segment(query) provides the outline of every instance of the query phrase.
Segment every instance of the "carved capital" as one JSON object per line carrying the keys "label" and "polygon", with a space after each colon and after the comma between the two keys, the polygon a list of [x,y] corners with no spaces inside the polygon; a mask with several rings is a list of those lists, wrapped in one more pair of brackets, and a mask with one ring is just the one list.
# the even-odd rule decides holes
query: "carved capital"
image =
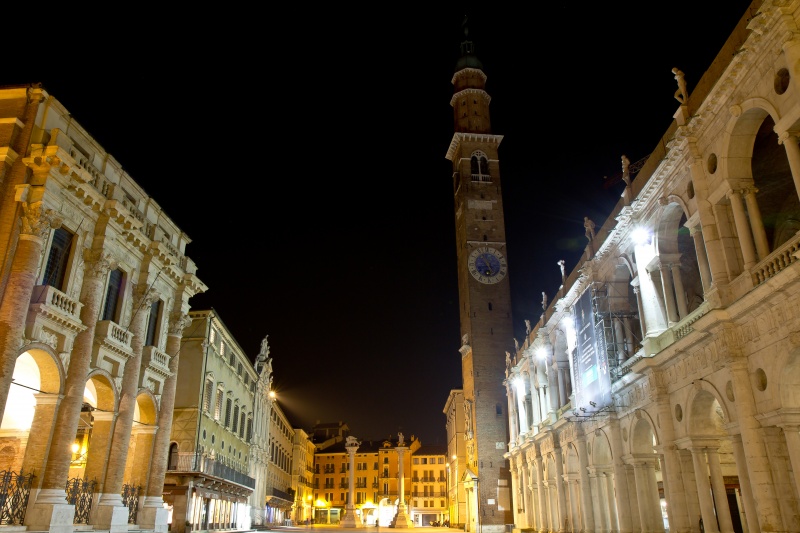
{"label": "carved capital", "polygon": [[182,336],[183,330],[191,324],[191,319],[188,314],[180,312],[170,314],[168,328],[168,334],[171,336]]}
{"label": "carved capital", "polygon": [[141,284],[135,286],[133,293],[133,304],[134,308],[148,308],[159,298],[159,294],[157,290],[151,287],[149,288]]}
{"label": "carved capital", "polygon": [[98,278],[106,276],[109,271],[117,266],[111,255],[100,250],[84,249],[83,256],[84,277],[89,278]]}
{"label": "carved capital", "polygon": [[42,239],[51,228],[57,228],[61,226],[62,220],[60,216],[53,210],[43,208],[42,202],[30,203],[22,201],[23,214],[21,218],[22,225],[21,230],[21,234]]}

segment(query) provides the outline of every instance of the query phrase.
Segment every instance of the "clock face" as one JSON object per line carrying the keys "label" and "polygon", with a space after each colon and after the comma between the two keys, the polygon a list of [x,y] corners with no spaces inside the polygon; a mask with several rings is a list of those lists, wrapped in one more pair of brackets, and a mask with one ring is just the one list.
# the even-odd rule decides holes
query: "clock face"
{"label": "clock face", "polygon": [[468,259],[468,268],[472,276],[481,283],[490,284],[496,283],[502,280],[507,274],[507,265],[506,260],[502,253],[491,247],[480,247],[472,251]]}

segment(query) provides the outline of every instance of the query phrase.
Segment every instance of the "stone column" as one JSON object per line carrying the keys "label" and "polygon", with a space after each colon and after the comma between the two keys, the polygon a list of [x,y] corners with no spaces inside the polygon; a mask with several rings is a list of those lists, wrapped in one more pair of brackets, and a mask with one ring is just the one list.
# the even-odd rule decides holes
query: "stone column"
{"label": "stone column", "polygon": [[79,422],[85,387],[91,359],[94,337],[106,276],[112,266],[110,259],[100,251],[84,250],[84,272],[81,299],[83,305],[80,315],[81,321],[86,328],[76,336],[73,346],[64,387],[65,394],[59,407],[48,454],[46,470],[42,474],[41,490],[37,496],[34,504],[26,512],[25,524],[33,531],[53,530],[55,524],[72,527],[72,522],[74,515],[74,505],[67,505],[65,488],[72,453],[71,446],[76,434]]}
{"label": "stone column", "polygon": [[[394,528],[413,528],[414,526],[413,521],[409,519],[406,509],[404,487],[404,453],[408,450],[401,437],[398,443],[398,447],[395,448],[398,454],[398,477],[399,475],[398,486],[399,500],[397,514],[394,521]],[[480,499],[480,494],[478,494],[476,498]]]}
{"label": "stone column", "polygon": [[738,473],[741,495],[744,508],[745,518],[749,532],[759,532],[758,514],[757,513],[744,451],[740,434],[734,434],[731,437],[733,451]]}
{"label": "stone column", "polygon": [[102,483],[105,476],[111,436],[116,415],[112,412],[95,410],[92,414],[93,416],[93,422],[90,446],[88,447],[87,464],[85,474],[85,479],[96,482],[94,489],[95,494],[102,493]]}
{"label": "stone column", "polygon": [[568,498],[569,502],[569,522],[567,530],[576,533],[581,530],[581,522],[579,509],[578,480],[565,477],[564,481],[567,487]]}
{"label": "stone column", "polygon": [[792,470],[796,489],[800,495],[800,426],[793,424],[780,424],[781,429],[782,428],[786,445],[790,459],[791,469]]}
{"label": "stone column", "polygon": [[592,514],[594,526],[593,531],[599,533],[606,531],[604,517],[602,510],[603,506],[601,500],[600,488],[597,481],[598,477],[596,469],[592,467],[589,474],[590,486],[590,491],[594,497],[589,502],[590,513]]}
{"label": "stone column", "polygon": [[708,184],[705,172],[705,166],[696,144],[691,143],[689,149],[693,152],[690,159],[691,163],[690,169],[696,195],[696,203],[700,217],[700,231],[702,235],[704,254],[698,253],[698,262],[701,256],[707,258],[710,275],[708,281],[709,285],[704,284],[704,290],[708,290],[718,284],[728,282],[728,271],[725,261],[722,240],[719,232],[713,207],[709,202]]}
{"label": "stone column", "polygon": [[[8,276],[4,294],[0,307],[0,413],[4,412],[20,347],[24,336],[25,324],[32,291],[36,280],[37,269],[44,242],[44,232],[51,223],[55,224],[57,220],[48,213],[41,213],[41,197],[44,187],[36,187],[36,194],[30,194],[29,187],[25,185],[28,171],[24,159],[29,153],[29,147],[39,105],[44,100],[44,91],[39,88],[28,88],[26,106],[23,112],[21,130],[13,140],[10,147],[17,155],[4,179],[0,207],[0,231],[4,244],[3,256],[0,260],[3,269],[0,276]],[[17,236],[20,217],[22,218],[22,234]],[[17,250],[13,251],[14,242],[18,237]]]}
{"label": "stone column", "polygon": [[631,524],[640,524],[641,522],[639,511],[639,496],[635,489],[636,485],[635,473],[633,465],[629,464],[625,464],[625,476],[629,489],[629,507],[631,515]]}
{"label": "stone column", "polygon": [[[344,517],[341,522],[341,526],[347,528],[359,528],[364,527],[362,520],[356,513],[356,509],[354,501],[355,487],[354,479],[355,463],[355,455],[361,443],[354,437],[347,437],[347,441],[345,447],[347,451],[349,468],[348,477],[348,499],[346,503],[346,509]],[[400,509],[402,508],[404,513],[403,453],[408,449],[402,446],[403,442],[399,441],[400,446],[395,449],[398,451],[399,463],[399,487],[398,524],[396,527],[410,527],[406,525],[400,526],[399,524],[401,513]]]}
{"label": "stone column", "polygon": [[169,366],[170,372],[165,381],[159,407],[158,426],[153,449],[153,458],[146,490],[146,497],[138,515],[139,526],[157,533],[165,533],[168,529],[168,511],[164,508],[163,493],[164,480],[169,458],[169,450],[175,400],[180,349],[183,330],[191,324],[191,320],[188,315],[177,310],[169,318],[166,352],[170,357]]}
{"label": "stone column", "polygon": [[688,313],[688,310],[685,291],[682,281],[679,262],[670,264],[671,276],[675,290],[675,294],[679,317],[681,319],[685,318]]}
{"label": "stone column", "polygon": [[510,439],[512,443],[516,442],[519,435],[519,431],[515,422],[515,415],[517,411],[515,397],[515,387],[511,382],[514,378],[506,379],[506,395],[508,415],[508,424]]}
{"label": "stone column", "polygon": [[663,461],[664,467],[662,474],[664,485],[665,499],[667,503],[667,512],[671,531],[687,531],[690,524],[686,500],[685,483],[681,476],[680,460],[676,449],[673,443],[675,439],[673,421],[668,392],[659,390],[656,402],[661,424],[661,434]]}
{"label": "stone column", "polygon": [[636,489],[639,496],[638,501],[641,532],[650,532],[649,522],[649,518],[651,510],[648,505],[648,500],[645,496],[647,489],[645,485],[646,483],[646,477],[643,472],[644,466],[644,462],[637,461],[633,463],[636,485]]}
{"label": "stone column", "polygon": [[554,514],[557,520],[556,525],[556,529],[559,531],[564,531],[565,527],[565,519],[567,515],[566,497],[564,483],[563,460],[561,448],[554,448],[555,464],[555,478],[557,501],[558,505],[556,507]]}
{"label": "stone column", "polygon": [[588,456],[585,436],[581,431],[576,440],[580,469],[581,506],[583,521],[583,526],[582,531],[586,532],[590,532],[594,531],[595,525],[593,511],[593,501],[589,478]]}
{"label": "stone column", "polygon": [[129,327],[132,337],[131,342],[132,354],[125,363],[122,380],[117,418],[112,436],[107,470],[102,494],[97,505],[97,513],[92,524],[99,529],[107,529],[112,533],[128,533],[128,509],[123,505],[121,493],[137,395],[145,330],[149,309],[158,296],[156,290],[141,286],[134,289],[133,306],[134,311]]}
{"label": "stone column", "polygon": [[[779,531],[782,526],[782,519],[770,471],[770,466],[763,437],[760,431],[761,425],[755,417],[756,407],[750,380],[747,360],[737,357],[726,360],[732,379],[732,384],[736,401],[742,442],[745,459],[755,500],[760,531]],[[733,339],[728,339],[728,349],[738,351]]]}
{"label": "stone column", "polygon": [[[797,132],[787,131],[779,134],[779,142],[784,145],[792,176],[795,185],[796,191],[800,196],[800,146],[798,146],[798,137]],[[797,81],[794,78],[794,72],[792,78],[796,85]]]}
{"label": "stone column", "polygon": [[612,472],[606,471],[604,474],[606,487],[606,491],[608,498],[608,505],[609,527],[611,531],[620,531],[620,524],[618,512],[618,507],[615,495],[616,495],[615,486],[615,477]]}
{"label": "stone column", "polygon": [[759,208],[755,194],[758,192],[756,188],[752,187],[743,191],[752,233],[754,238],[759,261],[769,256],[770,251],[767,238]]}
{"label": "stone column", "polygon": [[749,269],[756,265],[757,259],[753,239],[742,200],[740,190],[732,190],[727,193],[731,206],[735,225],[737,230],[739,242],[744,260],[744,268]]}
{"label": "stone column", "polygon": [[612,452],[616,492],[616,498],[619,517],[619,530],[623,533],[630,533],[632,530],[632,524],[630,508],[630,498],[625,466],[623,459],[623,449],[619,424],[619,420],[615,418],[609,421],[610,428],[608,435]]}
{"label": "stone column", "polygon": [[[34,393],[36,403],[33,420],[31,426],[21,469],[22,472],[42,472],[45,467],[45,460],[50,442],[51,429],[54,423],[56,411],[61,400],[59,395],[44,393]],[[33,488],[37,488],[38,475],[33,480]]]}
{"label": "stone column", "polygon": [[679,316],[676,307],[675,290],[672,277],[671,266],[661,263],[659,273],[661,278],[663,297],[666,309],[668,319],[671,324],[679,322]]}
{"label": "stone column", "polygon": [[699,498],[697,494],[697,487],[691,454],[688,449],[680,449],[676,451],[680,463],[683,486],[685,493],[686,509],[686,513],[688,517],[689,531],[698,532],[698,523],[701,516],[701,512],[699,504]]}
{"label": "stone column", "polygon": [[638,284],[633,286],[633,290],[636,297],[640,326],[642,333],[642,337],[646,336],[647,332],[647,324],[645,318],[643,307],[642,303],[641,290]]}
{"label": "stone column", "polygon": [[705,455],[705,449],[694,447],[690,449],[692,457],[698,496],[700,504],[700,510],[705,532],[710,533],[715,533],[719,532],[714,505],[711,495],[711,489]]}
{"label": "stone column", "polygon": [[717,449],[711,448],[707,448],[706,453],[709,469],[711,483],[719,526],[721,533],[733,533],[733,525],[722,472]]}
{"label": "stone column", "polygon": [[647,499],[649,510],[648,526],[651,531],[663,533],[664,531],[663,519],[661,511],[657,482],[655,475],[655,466],[657,459],[653,458],[645,462],[643,469],[646,491],[641,497]]}
{"label": "stone column", "polygon": [[703,239],[702,230],[696,227],[691,227],[690,231],[694,244],[702,284],[704,292],[710,290],[712,278],[707,253]]}
{"label": "stone column", "polygon": [[541,455],[536,458],[536,476],[539,501],[539,533],[547,533],[547,521],[546,517],[547,501],[546,492],[547,490],[544,483],[543,462],[543,458]]}

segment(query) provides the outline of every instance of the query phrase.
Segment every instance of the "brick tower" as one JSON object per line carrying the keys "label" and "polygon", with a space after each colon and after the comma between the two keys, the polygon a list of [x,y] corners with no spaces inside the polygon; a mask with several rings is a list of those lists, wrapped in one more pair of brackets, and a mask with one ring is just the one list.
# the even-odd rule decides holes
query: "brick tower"
{"label": "brick tower", "polygon": [[451,102],[454,112],[454,135],[446,155],[453,165],[453,179],[461,333],[462,374],[465,410],[466,470],[459,478],[467,492],[468,512],[465,530],[484,533],[503,533],[506,524],[513,523],[510,492],[510,474],[505,455],[509,441],[505,376],[505,352],[513,350],[513,333],[498,148],[503,136],[492,134],[489,111],[490,97],[485,90],[486,76],[469,37],[465,19],[465,36],[452,80],[454,91]]}

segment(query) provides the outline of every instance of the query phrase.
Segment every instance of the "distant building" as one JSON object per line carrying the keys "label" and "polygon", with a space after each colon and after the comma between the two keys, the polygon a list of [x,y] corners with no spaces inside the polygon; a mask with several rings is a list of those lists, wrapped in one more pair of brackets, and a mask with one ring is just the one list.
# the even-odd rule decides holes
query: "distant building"
{"label": "distant building", "polygon": [[464,524],[467,516],[467,501],[465,495],[465,479],[469,485],[475,476],[471,470],[467,469],[465,452],[466,442],[464,433],[465,429],[464,397],[462,389],[451,390],[443,411],[446,417],[446,430],[447,440],[446,459],[449,480],[448,487],[449,494],[448,499],[449,512],[447,517],[451,527],[463,530]]}
{"label": "distant building", "polygon": [[294,450],[295,430],[280,407],[279,402],[273,402],[270,419],[269,442],[269,465],[266,472],[265,489],[266,506],[264,524],[269,525],[284,525],[287,520],[292,520],[293,516],[292,510],[295,504],[295,496],[297,489],[293,485],[292,462]]}
{"label": "distant building", "polygon": [[409,509],[412,521],[416,527],[429,526],[433,524],[442,525],[445,521],[449,521],[448,488],[450,481],[448,473],[448,465],[446,453],[447,447],[443,445],[422,445],[412,454],[411,479],[411,495]]}
{"label": "distant building", "polygon": [[303,524],[313,518],[314,493],[313,488],[315,445],[307,432],[299,428],[294,428],[294,433],[292,459],[292,481],[291,485],[295,492],[293,519],[296,525]]}
{"label": "distant building", "polygon": [[255,487],[255,479],[250,475],[251,443],[253,438],[254,406],[259,403],[256,396],[260,376],[215,310],[190,311],[191,324],[184,332],[181,349],[181,368],[178,374],[178,386],[175,401],[168,469],[164,485],[165,501],[172,506],[172,533],[182,533],[186,530],[196,530],[249,528],[251,524],[251,496]]}

